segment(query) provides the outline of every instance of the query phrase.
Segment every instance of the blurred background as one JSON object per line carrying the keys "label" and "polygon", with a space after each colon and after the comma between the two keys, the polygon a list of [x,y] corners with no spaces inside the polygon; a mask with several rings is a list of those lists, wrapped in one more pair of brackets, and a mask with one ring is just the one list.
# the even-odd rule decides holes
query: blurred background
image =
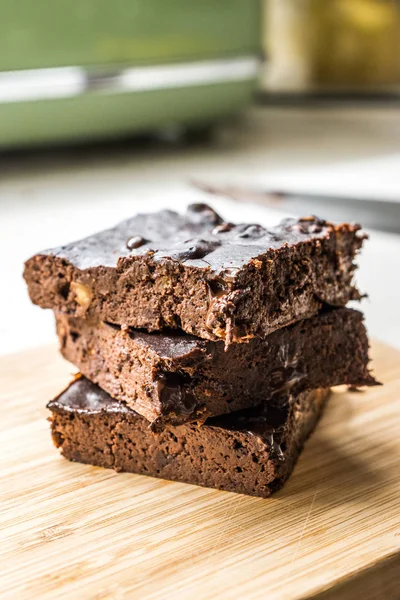
{"label": "blurred background", "polygon": [[189,202],[208,201],[230,221],[241,220],[274,224],[284,216],[314,214],[330,219],[362,222],[371,237],[360,258],[359,287],[370,295],[362,305],[371,335],[400,348],[400,59],[400,2],[396,0],[203,0],[194,4],[178,0],[60,0],[56,1],[3,0],[0,9],[0,255],[2,278],[0,301],[0,354],[53,341],[52,314],[30,305],[21,276],[23,261],[39,250],[87,235],[140,211],[151,211],[166,207],[182,211]]}

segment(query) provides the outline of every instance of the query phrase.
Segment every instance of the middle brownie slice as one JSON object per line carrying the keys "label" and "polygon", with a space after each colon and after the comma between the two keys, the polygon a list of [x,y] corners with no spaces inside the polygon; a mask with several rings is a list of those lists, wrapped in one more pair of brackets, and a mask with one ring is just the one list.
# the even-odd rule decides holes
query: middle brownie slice
{"label": "middle brownie slice", "polygon": [[197,421],[201,422],[208,418],[256,406],[278,393],[289,392],[296,394],[309,390],[343,384],[359,386],[376,384],[368,368],[368,341],[362,314],[349,308],[334,309],[277,331],[263,340],[255,338],[244,344],[232,344],[225,352],[224,343],[202,340],[183,333],[147,333],[130,329],[124,330],[110,324],[71,317],[56,313],[57,332],[60,340],[61,351],[65,358],[75,364],[86,377],[109,393],[115,399],[124,402],[149,421],[153,430],[162,430],[166,425]]}

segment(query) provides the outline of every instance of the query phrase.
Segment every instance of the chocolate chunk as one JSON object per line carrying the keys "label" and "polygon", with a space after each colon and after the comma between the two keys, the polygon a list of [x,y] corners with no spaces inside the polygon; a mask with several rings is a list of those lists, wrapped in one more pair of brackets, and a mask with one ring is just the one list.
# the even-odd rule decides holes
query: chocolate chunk
{"label": "chocolate chunk", "polygon": [[222,219],[209,205],[200,203],[188,205],[187,213],[187,217],[188,221],[197,224],[208,226],[213,225],[217,225],[222,223]]}

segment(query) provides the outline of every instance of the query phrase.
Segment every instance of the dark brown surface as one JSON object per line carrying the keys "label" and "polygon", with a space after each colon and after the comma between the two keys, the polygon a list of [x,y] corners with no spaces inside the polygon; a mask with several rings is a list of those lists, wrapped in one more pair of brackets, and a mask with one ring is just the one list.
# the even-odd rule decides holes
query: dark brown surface
{"label": "dark brown surface", "polygon": [[152,331],[176,327],[199,337],[212,340],[241,341],[255,336],[264,337],[273,331],[296,321],[315,315],[324,303],[343,307],[349,300],[360,298],[353,284],[354,258],[364,239],[356,225],[335,225],[317,218],[287,219],[277,226],[267,230],[259,225],[226,223],[207,205],[191,205],[184,216],[168,210],[137,216],[111,229],[77,242],[40,253],[27,261],[24,274],[32,301],[44,308],[52,308],[74,316],[81,316]]}
{"label": "dark brown surface", "polygon": [[52,435],[56,446],[61,448],[63,455],[70,460],[141,474],[251,495],[266,497],[281,487],[290,474],[305,442],[320,417],[328,391],[320,390],[304,393],[296,397],[284,396],[275,404],[212,419],[202,426],[184,425],[169,428],[158,434],[152,433],[148,426],[148,422],[132,410],[114,400],[106,393],[86,379],[82,378],[76,381],[56,399],[49,403],[48,407],[52,412]]}
{"label": "dark brown surface", "polygon": [[124,402],[154,424],[152,429],[159,429],[170,423],[184,423],[252,407],[284,391],[297,394],[305,390],[344,384],[356,386],[374,385],[375,381],[368,371],[368,341],[361,313],[344,308],[331,310],[273,333],[264,340],[255,337],[246,344],[232,344],[225,353],[223,342],[210,342],[182,334],[150,334],[137,331],[125,331],[110,325],[62,315],[57,315],[57,328],[62,354],[79,368],[82,373],[116,399]]}

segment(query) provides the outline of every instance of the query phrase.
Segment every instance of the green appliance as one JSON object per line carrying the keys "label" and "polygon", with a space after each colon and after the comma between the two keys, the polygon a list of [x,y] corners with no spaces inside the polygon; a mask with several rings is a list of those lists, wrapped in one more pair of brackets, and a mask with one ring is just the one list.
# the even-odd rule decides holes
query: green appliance
{"label": "green appliance", "polygon": [[256,84],[261,52],[261,24],[259,0],[122,0],[3,0],[0,9],[0,147],[4,147],[116,137],[133,133],[154,131],[173,124],[195,129],[204,127],[236,112],[250,102]]}

